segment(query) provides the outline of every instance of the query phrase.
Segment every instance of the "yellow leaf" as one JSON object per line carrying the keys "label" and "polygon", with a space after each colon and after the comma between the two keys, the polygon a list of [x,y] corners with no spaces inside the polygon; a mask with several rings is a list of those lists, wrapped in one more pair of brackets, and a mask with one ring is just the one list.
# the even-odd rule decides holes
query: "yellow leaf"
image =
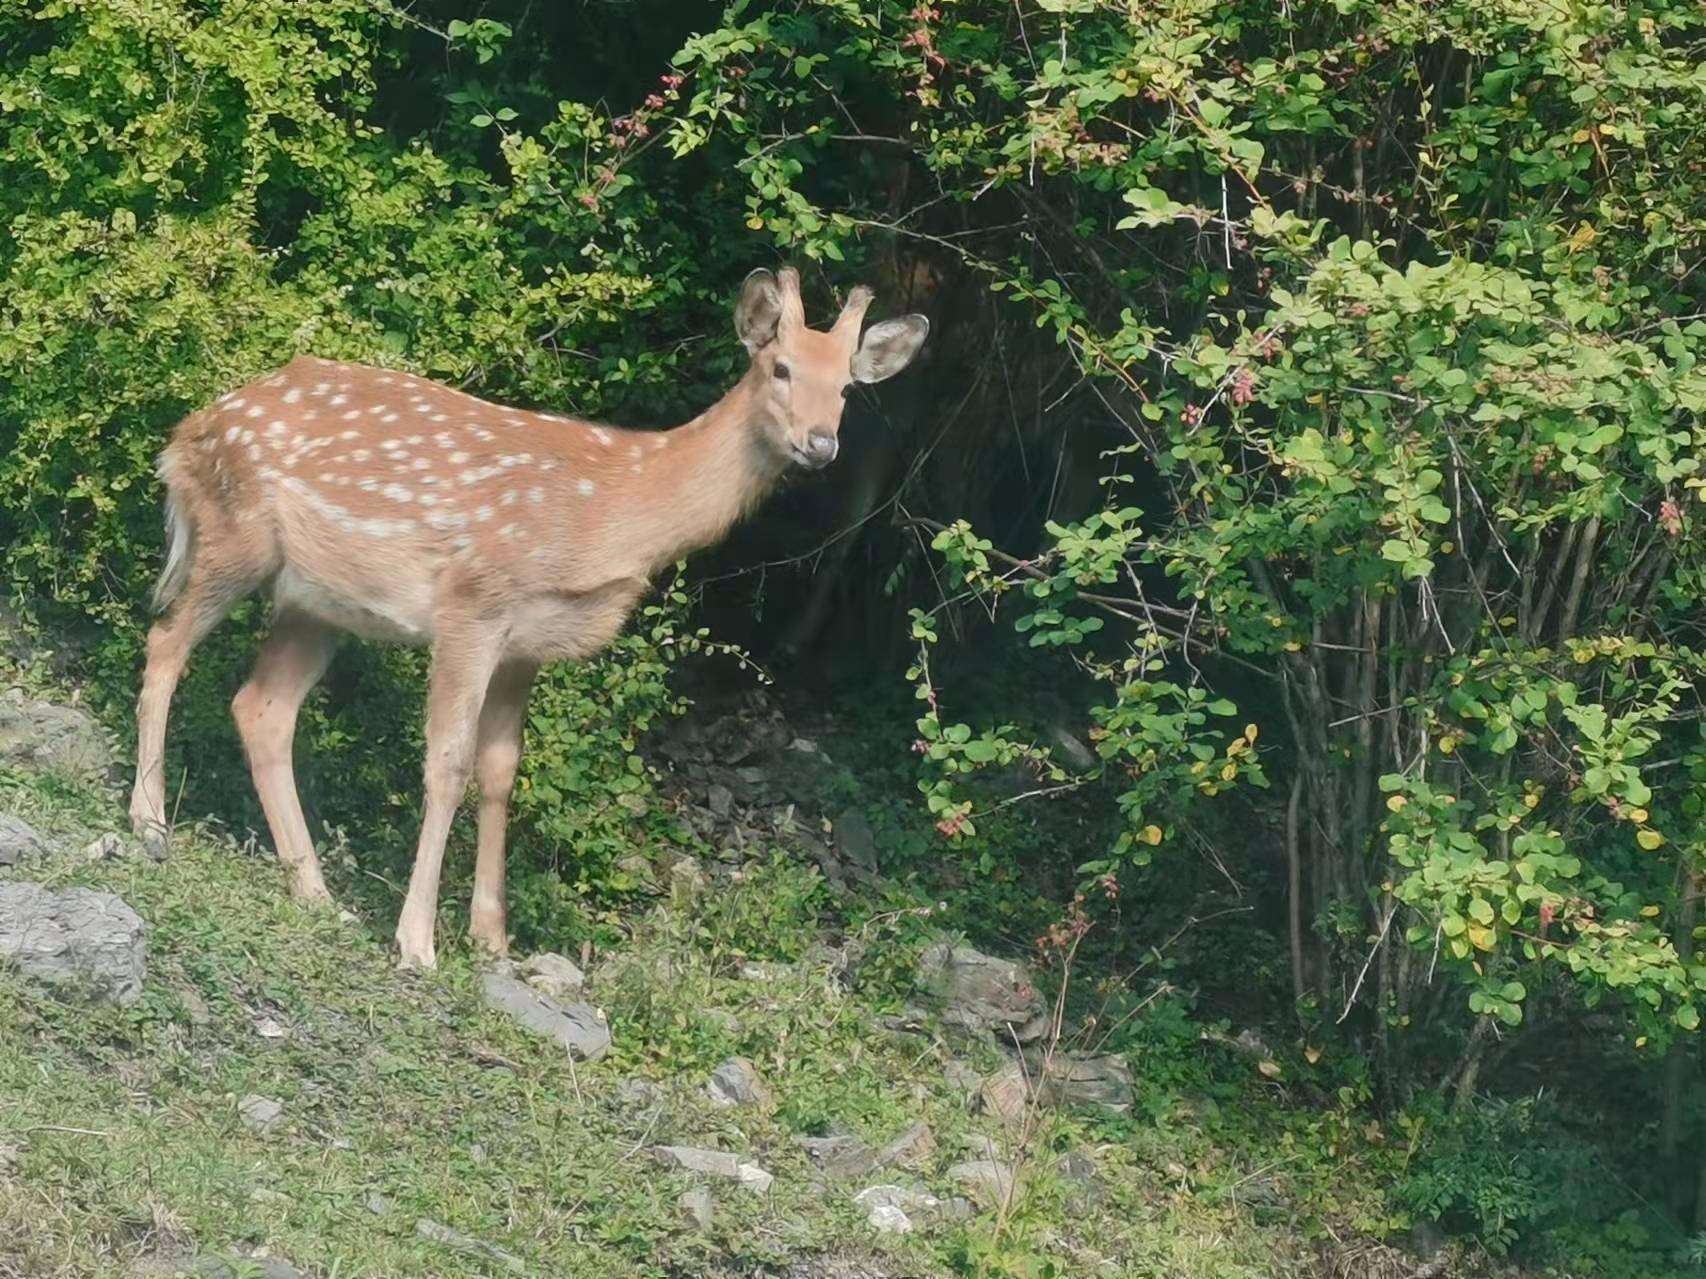
{"label": "yellow leaf", "polygon": [[763,218],[757,215],[752,215],[746,221],[746,226],[752,230],[763,230],[764,222]]}
{"label": "yellow leaf", "polygon": [[1647,1036],[1641,1036],[1636,1039],[1635,1046],[1638,1050],[1644,1048],[1647,1042]]}
{"label": "yellow leaf", "polygon": [[1302,646],[1298,641],[1293,640],[1286,642],[1283,646],[1284,650],[1288,652],[1299,652]]}
{"label": "yellow leaf", "polygon": [[1259,1072],[1269,1078],[1279,1078],[1282,1073],[1281,1067],[1271,1059],[1266,1059],[1257,1064]]}
{"label": "yellow leaf", "polygon": [[1312,1065],[1317,1063],[1320,1059],[1322,1055],[1322,1051],[1318,1048],[1310,1046],[1306,1046],[1304,1054],[1308,1062]]}
{"label": "yellow leaf", "polygon": [[1229,762],[1222,769],[1220,773],[1221,780],[1226,781],[1231,781],[1237,776],[1237,765],[1233,762]]}
{"label": "yellow leaf", "polygon": [[1636,839],[1638,844],[1643,850],[1652,851],[1662,846],[1665,838],[1658,832],[1649,828],[1645,828],[1637,832]]}
{"label": "yellow leaf", "polygon": [[1455,749],[1456,742],[1454,738],[1448,736],[1441,739],[1439,745],[1439,749],[1442,754],[1452,754]]}
{"label": "yellow leaf", "polygon": [[1386,803],[1386,806],[1390,812],[1396,813],[1402,810],[1408,802],[1406,797],[1400,794],[1394,794],[1389,797]]}
{"label": "yellow leaf", "polygon": [[1650,918],[1657,917],[1661,912],[1661,907],[1654,905],[1650,905],[1642,908],[1640,913],[1643,917]]}
{"label": "yellow leaf", "polygon": [[1540,797],[1537,792],[1529,792],[1524,795],[1522,802],[1526,809],[1532,810],[1538,805]]}
{"label": "yellow leaf", "polygon": [[1244,736],[1250,743],[1254,743],[1258,737],[1258,728],[1256,724],[1252,723],[1246,725],[1244,729]]}
{"label": "yellow leaf", "polygon": [[1141,836],[1144,842],[1152,846],[1157,846],[1162,842],[1163,832],[1159,826],[1151,824],[1144,827]]}
{"label": "yellow leaf", "polygon": [[1466,934],[1472,945],[1481,950],[1486,951],[1493,949],[1496,938],[1494,930],[1471,923],[1466,930]]}
{"label": "yellow leaf", "polygon": [[1644,808],[1636,808],[1629,811],[1626,815],[1629,820],[1637,824],[1645,823],[1649,816],[1648,811]]}
{"label": "yellow leaf", "polygon": [[1591,135],[1588,129],[1578,129],[1572,135],[1572,141],[1576,143],[1584,143],[1590,140]]}

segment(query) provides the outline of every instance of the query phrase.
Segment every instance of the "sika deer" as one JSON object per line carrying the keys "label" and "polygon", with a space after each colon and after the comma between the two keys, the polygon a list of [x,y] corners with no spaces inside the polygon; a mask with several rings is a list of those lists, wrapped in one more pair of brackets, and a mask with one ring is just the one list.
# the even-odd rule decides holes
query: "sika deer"
{"label": "sika deer", "polygon": [[736,332],[752,358],[745,376],[706,413],[671,431],[630,431],[500,406],[403,373],[302,357],[185,418],[160,456],[169,547],[154,599],[163,616],[150,632],[138,711],[137,776],[129,811],[138,834],[162,840],[167,832],[163,752],[170,700],[193,648],[247,593],[270,586],[274,624],[232,709],[273,839],[299,899],[330,900],[295,787],[291,756],[298,708],[328,666],[340,632],[431,647],[424,813],[410,885],[395,933],[402,965],[431,968],[441,860],[453,816],[472,772],[480,791],[471,935],[492,954],[507,952],[502,866],[508,801],[520,755],[526,696],[542,663],[590,656],[615,637],[654,572],[717,540],[794,466],[817,470],[835,459],[844,398],[852,382],[877,383],[903,370],[920,349],[930,326],[917,314],[860,329],[871,292],[857,287],[829,331],[807,329],[795,273],[751,273],[735,310]]}

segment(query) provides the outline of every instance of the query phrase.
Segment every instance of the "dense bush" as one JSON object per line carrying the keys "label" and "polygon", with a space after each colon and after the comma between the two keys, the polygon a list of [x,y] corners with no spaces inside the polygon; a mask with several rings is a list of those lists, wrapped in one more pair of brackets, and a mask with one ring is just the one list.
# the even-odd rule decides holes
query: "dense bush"
{"label": "dense bush", "polygon": [[[583,8],[330,0],[69,0],[0,8],[0,509],[13,592],[37,611],[99,623],[90,667],[114,701],[127,700],[159,536],[152,455],[185,410],[302,349],[402,366],[520,402],[631,421],[685,418],[741,367],[725,308],[743,271],[781,255],[803,262],[818,302],[867,277],[890,307],[928,310],[938,322],[920,374],[853,408],[837,487],[818,487],[818,578],[738,577],[711,602],[739,639],[850,672],[863,700],[908,664],[922,714],[877,731],[918,751],[934,846],[908,845],[926,887],[947,867],[1007,925],[1063,884],[1083,887],[1114,953],[1163,939],[1196,853],[1280,903],[1230,975],[1205,941],[1204,982],[1281,972],[1281,1000],[1239,1011],[1293,1026],[1303,1062],[1330,1038],[1368,1055],[1383,1105],[1462,1103],[1499,1078],[1617,1091],[1660,1122],[1636,1136],[1686,1216],[1699,1170],[1680,1160],[1700,1110],[1696,1030],[1706,971],[1694,961],[1703,861],[1699,502],[1706,329],[1700,224],[1706,12],[1681,0],[1563,6],[1540,0],[1315,3],[829,0],[793,7],[733,3],[719,19],[657,2]],[[522,818],[517,920],[534,937],[594,932],[599,893],[627,888],[620,850],[670,831],[648,806],[635,735],[673,704],[668,658],[692,632],[674,595],[603,660],[556,674],[539,691]],[[364,842],[401,855],[413,819],[416,658],[363,652],[311,712],[306,786]],[[254,819],[220,708],[260,615],[253,609],[199,663],[174,741],[190,802]],[[1536,1189],[1445,1154],[1413,1184],[1413,1209],[1466,1219],[1491,1242],[1545,1220]],[[1033,805],[1065,796],[1074,820],[1027,835]],[[788,554],[815,517],[784,506]],[[1061,752],[1059,725],[1092,743],[1089,761]]]}

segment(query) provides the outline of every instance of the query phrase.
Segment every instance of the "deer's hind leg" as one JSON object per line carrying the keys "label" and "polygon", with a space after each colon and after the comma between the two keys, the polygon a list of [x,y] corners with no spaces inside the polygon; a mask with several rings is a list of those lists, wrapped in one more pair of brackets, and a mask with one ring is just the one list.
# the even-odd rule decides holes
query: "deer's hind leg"
{"label": "deer's hind leg", "polygon": [[134,832],[147,843],[163,848],[169,829],[166,799],[164,748],[172,698],[194,648],[223,619],[233,604],[258,586],[267,572],[264,564],[218,556],[212,547],[197,545],[194,533],[186,531],[183,542],[176,545],[157,597],[168,610],[151,629],[146,642],[146,663],[136,710],[138,738],[135,779],[129,810]]}
{"label": "deer's hind leg", "polygon": [[292,895],[300,900],[326,902],[331,900],[299,800],[293,773],[293,742],[299,706],[324,673],[335,651],[339,632],[335,627],[298,609],[285,608],[276,615],[271,633],[262,646],[250,678],[233,698],[232,709],[252,775],[279,857],[290,875]]}
{"label": "deer's hind leg", "polygon": [[477,849],[470,932],[475,942],[495,958],[508,954],[505,894],[505,846],[508,805],[521,756],[527,699],[538,667],[528,662],[510,662],[499,667],[491,679],[478,720],[474,768],[479,790]]}

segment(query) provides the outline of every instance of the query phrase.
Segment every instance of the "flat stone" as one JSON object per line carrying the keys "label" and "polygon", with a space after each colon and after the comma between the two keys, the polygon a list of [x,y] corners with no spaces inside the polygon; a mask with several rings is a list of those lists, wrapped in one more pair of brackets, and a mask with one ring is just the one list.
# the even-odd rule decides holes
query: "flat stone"
{"label": "flat stone", "polygon": [[713,1072],[707,1085],[707,1092],[714,1103],[724,1106],[755,1106],[767,1110],[774,1105],[773,1095],[753,1064],[744,1057],[732,1057],[719,1064]]}
{"label": "flat stone", "polygon": [[871,1208],[867,1218],[868,1224],[879,1233],[911,1233],[914,1228],[912,1221],[902,1209],[889,1204],[879,1204]]}
{"label": "flat stone", "polygon": [[731,812],[735,798],[729,788],[719,783],[713,783],[707,790],[707,806],[714,815],[720,818],[728,818]]}
{"label": "flat stone", "polygon": [[389,1215],[392,1210],[392,1204],[388,1197],[377,1191],[369,1193],[365,1201],[365,1206],[368,1212],[374,1216],[381,1217]]}
{"label": "flat stone", "polygon": [[47,842],[34,828],[20,818],[8,814],[0,816],[0,869],[15,867],[46,855],[50,849]]}
{"label": "flat stone", "polygon": [[82,709],[30,698],[16,687],[0,697],[0,765],[50,772],[84,780],[102,780],[108,776],[114,766],[114,753],[106,731],[92,715]]}
{"label": "flat stone", "polygon": [[707,1231],[713,1226],[714,1202],[710,1188],[703,1186],[697,1186],[681,1194],[676,1201],[677,1211],[684,1221],[700,1231]]}
{"label": "flat stone", "polygon": [[238,1114],[244,1125],[254,1132],[263,1133],[282,1117],[285,1109],[281,1101],[251,1093],[238,1101]]}
{"label": "flat stone", "polygon": [[423,1217],[416,1220],[416,1232],[418,1236],[455,1251],[484,1258],[516,1273],[524,1272],[526,1268],[522,1259],[495,1246],[456,1231],[431,1219]]}
{"label": "flat stone", "polygon": [[978,1095],[984,1109],[1009,1125],[1016,1125],[1022,1121],[1033,1098],[1033,1092],[1027,1073],[1023,1067],[1015,1063],[1005,1067],[984,1079],[979,1086]]}
{"label": "flat stone", "polygon": [[521,965],[521,973],[529,986],[549,997],[558,999],[578,994],[585,985],[586,976],[579,966],[560,954],[547,952],[530,957]]}
{"label": "flat stone", "polygon": [[1046,1104],[1055,1106],[1090,1105],[1118,1113],[1129,1110],[1134,1102],[1134,1083],[1132,1074],[1124,1059],[1116,1055],[1076,1056],[1069,1054],[1057,1054],[1037,1063],[1042,1097]]}
{"label": "flat stone", "polygon": [[145,943],[143,921],[125,902],[113,894],[78,888],[50,889],[32,882],[0,882],[0,962],[9,961],[25,976],[68,992],[81,991],[128,1006],[141,996],[145,972]]}
{"label": "flat stone", "polygon": [[588,1061],[598,1060],[609,1050],[611,1039],[609,1027],[597,1010],[585,1004],[564,1004],[537,992],[513,977],[497,970],[484,975],[482,988],[487,1005],[507,1014],[533,1033],[556,1040],[571,1056]]}
{"label": "flat stone", "polygon": [[774,1181],[772,1175],[756,1165],[744,1162],[731,1153],[679,1146],[654,1146],[652,1150],[653,1157],[662,1166],[736,1181],[744,1187],[757,1193],[766,1193]]}
{"label": "flat stone", "polygon": [[936,1152],[937,1144],[930,1127],[924,1123],[917,1123],[902,1132],[877,1152],[876,1158],[878,1167],[898,1166],[915,1169],[927,1162]]}
{"label": "flat stone", "polygon": [[114,832],[106,832],[99,836],[84,847],[82,856],[89,861],[116,861],[122,859],[126,852],[126,845],[123,837]]}
{"label": "flat stone", "polygon": [[872,828],[863,813],[856,810],[849,810],[834,819],[833,826],[837,849],[843,858],[860,869],[874,874],[878,868],[878,852]]}
{"label": "flat stone", "polygon": [[866,1176],[877,1168],[878,1153],[856,1137],[844,1135],[834,1135],[825,1137],[796,1136],[793,1142],[805,1152],[810,1162],[830,1177],[840,1179],[852,1179]]}
{"label": "flat stone", "polygon": [[996,1160],[982,1159],[959,1163],[949,1169],[947,1175],[978,1197],[993,1205],[1005,1202],[1011,1193],[1014,1177],[1012,1169],[1006,1164]]}
{"label": "flat stone", "polygon": [[1043,1001],[1024,965],[988,956],[966,945],[953,945],[943,942],[928,949],[919,961],[924,987],[944,1022],[977,1031],[1024,1026],[1043,1012]]}

